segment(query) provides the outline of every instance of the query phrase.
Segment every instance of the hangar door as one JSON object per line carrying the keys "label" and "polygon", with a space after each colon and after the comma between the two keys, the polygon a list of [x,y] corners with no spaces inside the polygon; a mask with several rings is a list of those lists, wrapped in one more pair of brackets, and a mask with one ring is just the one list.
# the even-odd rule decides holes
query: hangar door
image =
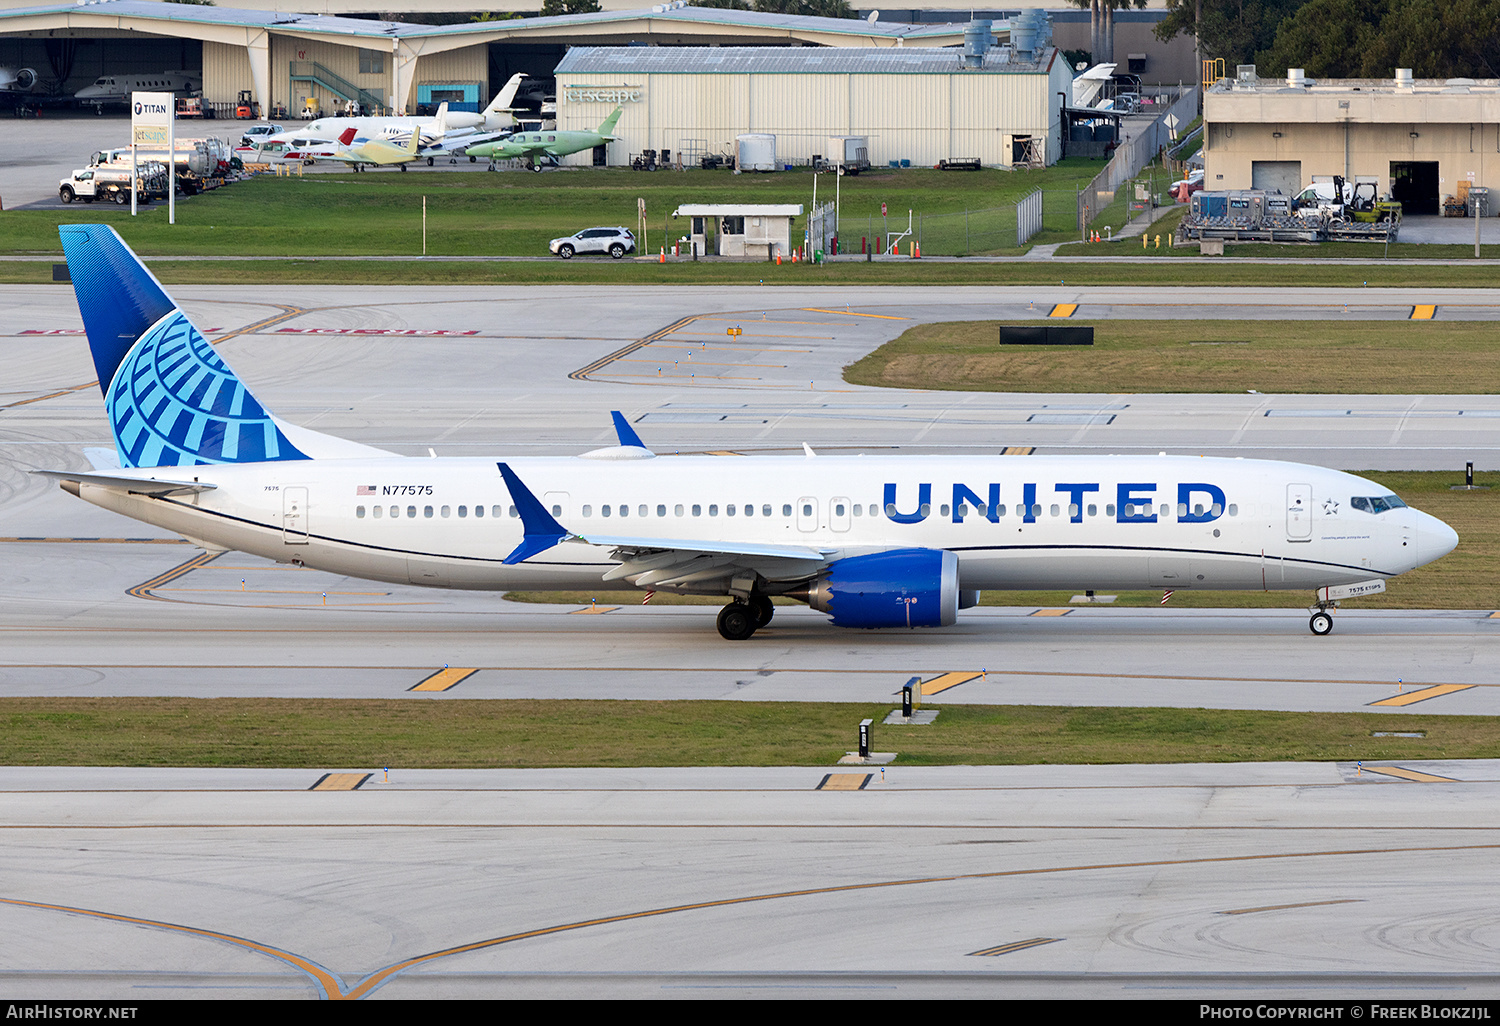
{"label": "hangar door", "polygon": [[1437,161],[1391,161],[1390,168],[1392,185],[1391,198],[1402,203],[1404,214],[1438,214],[1440,205],[1440,181]]}
{"label": "hangar door", "polygon": [[1268,191],[1278,191],[1289,196],[1295,196],[1302,191],[1301,165],[1299,161],[1252,161],[1252,188]]}

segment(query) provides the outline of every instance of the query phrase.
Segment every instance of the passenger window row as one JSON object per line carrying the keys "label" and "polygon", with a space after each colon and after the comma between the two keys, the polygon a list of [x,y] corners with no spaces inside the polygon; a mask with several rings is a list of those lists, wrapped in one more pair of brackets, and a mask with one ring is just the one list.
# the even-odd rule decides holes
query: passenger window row
{"label": "passenger window row", "polygon": [[[669,507],[665,504],[637,504],[634,515],[630,504],[599,506],[599,515],[603,517],[650,517],[667,518]],[[1378,498],[1355,498],[1350,501],[1354,508],[1377,513],[1404,506],[1400,499],[1392,495]],[[772,504],[762,504],[759,509],[753,504],[723,506],[724,516],[769,517],[774,516]],[[402,505],[371,506],[367,514],[374,519],[403,517]],[[673,517],[703,517],[706,508],[701,504],[676,504],[671,507]],[[453,507],[424,505],[420,510],[421,518],[449,518],[455,512]],[[487,507],[460,505],[456,507],[457,519],[485,519]],[[958,516],[987,517],[987,504],[958,504]],[[1150,516],[1151,504],[1126,503],[1123,508],[1125,517]],[[499,519],[503,512],[511,518],[519,518],[516,506],[488,506],[490,519]],[[409,519],[419,518],[419,507],[410,504],[404,508],[404,516]],[[1031,504],[1029,516],[1036,518],[1043,516],[1043,504]],[[1216,502],[1208,511],[1215,519],[1225,513],[1225,508]],[[1015,504],[1013,512],[1016,517],[1028,516],[1027,504]],[[1172,504],[1161,503],[1158,514],[1164,518],[1172,515]],[[1048,513],[1051,517],[1061,516],[1063,507],[1058,504],[1049,504]],[[719,517],[719,504],[707,504],[706,509],[708,517]],[[1067,514],[1071,519],[1080,517],[1078,504],[1068,504]],[[783,504],[780,511],[783,518],[793,517],[793,504]],[[593,506],[585,503],[579,511],[587,519],[595,514]],[[855,504],[850,508],[854,517],[865,515],[865,505]],[[1005,517],[1011,507],[1001,503],[995,510],[996,517]],[[1116,516],[1116,504],[1106,504],[1103,515],[1112,518]],[[1187,504],[1177,503],[1175,510],[1178,517],[1188,516]],[[898,514],[896,504],[886,504],[885,513],[894,519]],[[844,503],[836,503],[833,512],[836,517],[846,516]],[[1193,506],[1194,517],[1204,517],[1205,507],[1200,503]],[[922,517],[931,516],[931,504],[923,504],[918,511]],[[1088,504],[1086,516],[1098,516],[1098,505]],[[813,505],[803,503],[802,516],[813,516]],[[1228,516],[1238,516],[1238,505],[1232,503],[1227,506]],[[868,516],[877,517],[880,506],[869,503]],[[356,506],[356,518],[366,518],[367,507]],[[561,504],[551,506],[552,516],[563,516]],[[939,516],[950,516],[950,505],[941,504]]]}

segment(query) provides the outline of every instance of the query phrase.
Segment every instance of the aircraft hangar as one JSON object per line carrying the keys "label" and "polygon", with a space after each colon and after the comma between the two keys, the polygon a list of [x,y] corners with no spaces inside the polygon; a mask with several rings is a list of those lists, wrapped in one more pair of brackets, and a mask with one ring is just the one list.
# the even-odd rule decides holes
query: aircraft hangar
{"label": "aircraft hangar", "polygon": [[326,114],[353,101],[370,108],[398,111],[447,97],[456,108],[480,109],[515,70],[546,79],[571,46],[591,46],[926,47],[954,45],[962,41],[963,26],[872,22],[666,5],[651,9],[435,26],[358,18],[128,0],[78,0],[0,11],[0,65],[34,67],[54,92],[69,95],[102,74],[202,68],[205,101],[228,105],[247,89],[266,114],[283,106],[293,117],[311,97]]}

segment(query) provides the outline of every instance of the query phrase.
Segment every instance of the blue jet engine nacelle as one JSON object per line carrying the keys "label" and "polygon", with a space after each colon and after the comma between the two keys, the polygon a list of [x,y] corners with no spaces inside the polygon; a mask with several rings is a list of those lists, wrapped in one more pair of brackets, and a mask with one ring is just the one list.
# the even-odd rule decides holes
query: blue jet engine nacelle
{"label": "blue jet engine nacelle", "polygon": [[806,587],[792,594],[813,608],[831,615],[835,626],[858,628],[920,627],[948,626],[956,622],[960,600],[957,556],[951,551],[920,548],[910,548],[849,557],[835,561]]}

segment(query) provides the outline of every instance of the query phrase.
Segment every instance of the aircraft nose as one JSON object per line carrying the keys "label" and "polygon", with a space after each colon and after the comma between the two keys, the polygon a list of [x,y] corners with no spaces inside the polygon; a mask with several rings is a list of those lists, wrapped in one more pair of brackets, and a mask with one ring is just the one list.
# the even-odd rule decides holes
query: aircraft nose
{"label": "aircraft nose", "polygon": [[1417,553],[1422,565],[1432,562],[1450,553],[1458,543],[1458,535],[1449,525],[1437,518],[1425,513],[1418,512],[1417,533]]}

